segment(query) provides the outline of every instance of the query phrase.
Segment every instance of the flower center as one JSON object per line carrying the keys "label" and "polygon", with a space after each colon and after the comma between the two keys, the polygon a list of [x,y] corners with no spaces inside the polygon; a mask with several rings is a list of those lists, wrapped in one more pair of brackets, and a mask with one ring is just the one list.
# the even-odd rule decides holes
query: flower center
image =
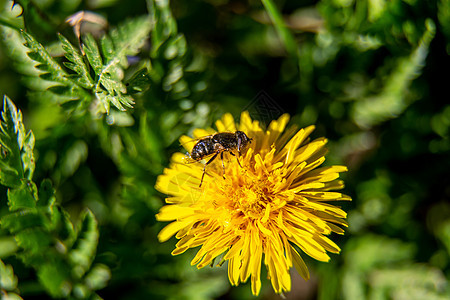
{"label": "flower center", "polygon": [[224,180],[218,180],[213,182],[214,189],[221,191],[220,196],[216,194],[215,209],[224,209],[230,219],[234,219],[236,222],[258,220],[264,221],[273,213],[286,204],[285,195],[277,188],[283,180],[280,167],[270,170],[264,164],[264,168],[261,163],[257,165],[254,160],[248,160],[243,162],[244,167],[240,167],[237,163],[229,166]]}
{"label": "flower center", "polygon": [[241,211],[245,216],[252,218],[261,218],[263,215],[268,203],[272,201],[266,188],[259,182],[254,182],[251,184],[243,187],[235,192],[234,202],[234,208]]}
{"label": "flower center", "polygon": [[271,192],[271,183],[263,176],[258,178],[252,171],[246,172],[237,178],[229,178],[223,188],[228,208],[237,217],[242,217],[252,219],[261,219],[265,214],[267,208],[273,200],[273,195]]}

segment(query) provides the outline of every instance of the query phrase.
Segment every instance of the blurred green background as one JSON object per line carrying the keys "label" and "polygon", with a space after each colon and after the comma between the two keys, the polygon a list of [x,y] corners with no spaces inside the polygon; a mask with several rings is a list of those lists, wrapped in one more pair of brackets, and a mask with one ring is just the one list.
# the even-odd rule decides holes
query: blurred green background
{"label": "blurred green background", "polygon": [[[195,252],[171,257],[175,239],[161,245],[155,237],[162,226],[153,217],[163,203],[165,196],[153,190],[156,178],[168,164],[171,154],[181,150],[177,137],[210,125],[225,112],[231,112],[237,121],[242,110],[249,110],[252,117],[266,123],[286,112],[292,116],[291,123],[301,126],[317,125],[313,137],[326,136],[330,142],[326,165],[346,164],[350,171],[344,175],[345,191],[354,201],[342,204],[348,214],[349,228],[344,236],[331,236],[342,249],[341,255],[332,255],[331,263],[321,263],[304,256],[313,278],[306,283],[293,271],[293,290],[286,299],[449,299],[450,251],[450,98],[447,85],[450,81],[450,1],[390,0],[257,1],[207,0],[137,1],[113,0],[46,0],[18,1],[24,8],[23,16],[11,19],[11,1],[1,0],[0,93],[8,95],[23,112],[25,125],[36,135],[36,162],[35,183],[50,177],[57,191],[57,201],[75,218],[85,206],[91,209],[99,222],[100,236],[95,261],[110,267],[111,278],[107,286],[97,293],[105,299],[278,299],[263,274],[263,289],[259,297],[253,297],[248,283],[235,288],[228,283],[226,267],[198,270],[189,263]],[[94,114],[87,109],[69,112],[55,102],[54,97],[18,53],[21,40],[15,39],[11,22],[31,33],[53,56],[62,61],[57,31],[76,42],[75,36],[65,19],[80,10],[88,10],[103,16],[113,28],[125,20],[148,14],[149,7],[156,8],[157,21],[148,42],[125,72],[124,82],[132,82],[137,71],[145,69],[140,90],[132,92],[136,105],[125,113],[112,109],[109,116]],[[12,266],[19,280],[19,289],[24,300],[42,298],[45,294],[36,282],[36,275],[11,254],[0,250],[0,259]],[[3,188],[0,203],[4,211],[6,193]]]}

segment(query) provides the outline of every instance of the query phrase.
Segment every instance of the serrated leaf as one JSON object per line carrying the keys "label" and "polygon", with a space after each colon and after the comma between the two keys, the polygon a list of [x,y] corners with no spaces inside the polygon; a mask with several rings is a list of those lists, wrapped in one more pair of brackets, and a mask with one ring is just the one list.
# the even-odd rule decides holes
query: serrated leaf
{"label": "serrated leaf", "polygon": [[127,67],[127,62],[126,55],[136,55],[139,49],[144,45],[146,38],[147,38],[152,27],[150,20],[147,16],[143,17],[137,18],[129,20],[120,25],[115,29],[113,29],[110,33],[111,38],[114,44],[115,51],[115,55],[107,62],[107,65],[112,65],[118,62],[122,62],[122,67]]}
{"label": "serrated leaf", "polygon": [[72,249],[69,254],[69,258],[72,264],[77,267],[73,269],[77,272],[76,276],[82,277],[89,268],[92,262],[96,252],[98,241],[99,234],[97,226],[97,222],[94,216],[90,210],[87,210],[81,217],[81,221],[80,228],[78,232],[77,237]]}
{"label": "serrated leaf", "polygon": [[2,38],[2,42],[4,45],[3,49],[13,63],[16,70],[20,73],[26,75],[34,76],[38,76],[39,72],[35,69],[34,65],[36,64],[26,53],[30,50],[23,45],[25,41],[18,30],[13,29],[5,26],[0,26],[0,31]]}
{"label": "serrated leaf", "polygon": [[2,217],[1,220],[1,225],[2,229],[9,231],[11,234],[15,234],[19,232],[28,228],[34,228],[38,227],[47,228],[49,225],[48,221],[44,218],[42,214],[37,212],[36,210],[22,210],[22,211],[11,213]]}
{"label": "serrated leaf", "polygon": [[83,49],[89,62],[93,69],[96,74],[97,75],[101,74],[103,65],[102,58],[97,44],[94,38],[91,34],[87,34],[84,39],[83,42]]}
{"label": "serrated leaf", "polygon": [[184,35],[180,34],[168,39],[165,45],[164,55],[165,59],[170,60],[175,58],[176,57],[180,57],[184,55],[186,53],[187,49],[187,44]]}
{"label": "serrated leaf", "polygon": [[70,87],[62,85],[55,85],[50,87],[49,86],[48,90],[55,94],[60,95],[65,95],[70,93]]}
{"label": "serrated leaf", "polygon": [[21,209],[31,209],[36,207],[37,195],[37,188],[33,182],[24,180],[21,186],[17,188],[9,189],[7,193],[8,202],[9,210],[14,211]]}
{"label": "serrated leaf", "polygon": [[[105,108],[106,112],[109,112],[110,108],[110,104],[111,102],[109,98],[109,94],[104,90],[99,90],[101,91],[96,91],[95,95],[96,97],[103,106]],[[120,110],[124,110],[124,108],[122,107],[117,108]]]}
{"label": "serrated leaf", "polygon": [[[132,108],[135,100],[130,96],[126,94],[127,90],[122,81],[124,72],[122,68],[126,68],[128,65],[127,55],[135,55],[143,45],[150,31],[151,27],[150,20],[146,17],[139,18],[127,21],[111,31],[109,36],[104,36],[100,42],[102,52],[101,54],[98,46],[91,34],[87,35],[84,41],[84,50],[90,64],[97,75],[96,79],[95,94],[97,98],[103,105],[108,114],[111,102],[119,110],[124,111],[125,107]],[[101,55],[102,54],[104,59],[103,61]]]}
{"label": "serrated leaf", "polygon": [[[47,81],[54,82],[50,87],[57,85],[67,87],[67,90],[71,91],[69,97],[64,97],[58,98],[60,104],[74,99],[83,99],[88,97],[87,93],[78,82],[74,81],[68,73],[50,56],[45,47],[35,40],[34,37],[26,32],[22,31],[22,35],[26,41],[25,46],[29,48],[28,56],[39,64],[35,67],[43,72],[38,76]],[[73,57],[75,61],[75,55],[72,51]],[[60,91],[57,89],[53,89],[52,91]]]}
{"label": "serrated leaf", "polygon": [[14,104],[6,95],[3,102],[3,110],[1,114],[0,127],[0,158],[2,167],[0,170],[0,183],[8,187],[17,187],[21,184],[20,180],[24,177],[24,168],[21,159],[21,152],[25,137],[25,130],[22,121],[22,113],[16,108]]}
{"label": "serrated leaf", "polygon": [[127,95],[117,95],[119,96],[114,96],[110,98],[111,103],[112,103],[118,108],[122,111],[126,111],[125,110],[122,105],[127,106],[125,107],[132,108],[134,103],[134,102],[132,97]]}
{"label": "serrated leaf", "polygon": [[103,57],[104,57],[106,62],[112,61],[113,58],[114,60],[114,54],[115,52],[114,45],[110,37],[106,35],[101,38],[100,43],[102,50]]}
{"label": "serrated leaf", "polygon": [[63,35],[59,34],[58,36],[61,42],[62,48],[63,48],[65,57],[72,63],[65,63],[64,65],[78,74],[77,79],[78,83],[83,87],[87,89],[91,89],[94,85],[94,82],[89,73],[89,71],[82,56],[79,52]]}
{"label": "serrated leaf", "polygon": [[67,74],[54,59],[50,56],[45,48],[33,38],[33,36],[24,31],[20,31],[22,35],[26,41],[25,46],[31,50],[28,52],[28,56],[32,59],[40,64],[38,68],[44,68],[46,71],[51,72],[51,77],[54,81],[67,84],[68,82],[67,78]]}
{"label": "serrated leaf", "polygon": [[29,131],[26,136],[24,141],[21,158],[24,171],[24,177],[28,179],[29,180],[31,180],[33,176],[35,168],[35,163],[33,151],[35,144],[35,139],[34,134],[30,131]]}
{"label": "serrated leaf", "polygon": [[10,265],[5,265],[0,259],[0,286],[2,290],[10,291],[15,289],[17,286],[17,278],[14,274],[13,269]]}
{"label": "serrated leaf", "polygon": [[19,247],[26,251],[26,255],[34,255],[39,254],[45,251],[49,246],[52,242],[52,238],[48,231],[41,228],[31,228],[33,229],[24,230],[16,234],[15,237],[17,243]]}

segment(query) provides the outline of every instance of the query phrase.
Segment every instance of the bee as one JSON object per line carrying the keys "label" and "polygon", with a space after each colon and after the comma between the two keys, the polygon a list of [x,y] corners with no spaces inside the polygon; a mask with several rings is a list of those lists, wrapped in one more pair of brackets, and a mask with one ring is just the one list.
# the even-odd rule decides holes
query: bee
{"label": "bee", "polygon": [[239,156],[241,155],[241,151],[245,149],[248,144],[253,140],[247,136],[244,132],[240,131],[235,132],[221,132],[208,136],[200,138],[194,146],[189,156],[192,159],[197,162],[211,155],[213,156],[208,160],[204,166],[200,184],[199,187],[201,187],[206,170],[206,166],[213,162],[219,154],[222,162],[223,172],[223,177],[225,173],[225,168],[223,160],[223,155],[225,151],[236,157],[238,164],[242,168],[238,159],[232,151],[237,150]]}

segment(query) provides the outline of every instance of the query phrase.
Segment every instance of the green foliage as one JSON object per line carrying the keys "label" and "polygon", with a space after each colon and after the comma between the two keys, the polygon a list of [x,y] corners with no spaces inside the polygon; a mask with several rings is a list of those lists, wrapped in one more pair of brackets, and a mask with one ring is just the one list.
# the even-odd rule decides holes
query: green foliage
{"label": "green foliage", "polygon": [[[345,299],[364,298],[365,293],[370,299],[395,299],[399,298],[418,299],[446,299],[449,295],[445,293],[446,289],[446,278],[437,268],[421,264],[410,262],[416,249],[416,245],[404,243],[398,240],[389,239],[385,237],[372,235],[369,235],[356,239],[349,243],[345,258],[348,262],[342,273],[343,281],[343,291]],[[356,255],[349,255],[354,252]]]}
{"label": "green foliage", "polygon": [[[110,36],[104,35],[100,42],[103,56],[103,60],[98,46],[91,34],[86,36],[83,47],[86,56],[96,75],[96,81],[94,89],[95,96],[103,105],[108,113],[110,108],[110,103],[120,110],[125,111],[124,106],[131,108],[134,103],[133,98],[125,93],[127,92],[125,85],[122,83],[123,71],[128,65],[127,55],[136,55],[143,44],[150,30],[150,22],[147,16],[128,21],[116,29],[111,31]],[[76,71],[82,67],[76,67],[72,70]],[[89,81],[89,79],[83,78],[84,80]]]}
{"label": "green foliage", "polygon": [[18,280],[16,276],[14,275],[13,268],[9,265],[5,265],[0,259],[0,287],[2,291],[2,298],[9,299],[13,300],[22,299],[17,293],[17,288]]}
{"label": "green foliage", "polygon": [[[259,1],[206,1],[158,0],[136,1],[114,0],[95,1],[45,0],[0,1],[0,93],[11,96],[4,98],[0,122],[0,280],[3,295],[10,297],[137,299],[254,299],[247,286],[230,289],[225,268],[197,270],[189,266],[189,256],[171,257],[172,245],[159,243],[155,237],[160,229],[154,218],[165,197],[153,189],[157,177],[168,164],[172,153],[181,149],[177,139],[195,128],[207,128],[224,112],[230,112],[237,118],[242,110],[249,110],[252,117],[265,123],[288,111],[297,126],[317,125],[316,137],[327,136],[331,150],[326,163],[348,165],[345,193],[352,195],[353,202],[343,204],[348,214],[349,229],[340,240],[331,236],[343,250],[327,264],[308,261],[313,279],[308,282],[293,282],[293,288],[305,283],[321,299],[444,299],[449,297],[450,254],[450,224],[449,187],[450,113],[446,74],[450,66],[450,1],[381,0]],[[92,13],[107,21],[107,27],[82,19],[79,34],[65,21],[81,11]],[[270,288],[264,280],[261,298],[270,298]]]}
{"label": "green foliage", "polygon": [[[1,160],[2,165],[8,166],[7,171],[2,174],[2,184],[9,187],[7,193],[9,213],[5,213],[0,220],[1,228],[13,236],[18,247],[21,251],[16,254],[24,263],[36,270],[40,282],[45,290],[53,297],[67,297],[72,294],[79,298],[85,298],[94,295],[93,291],[104,286],[109,277],[109,270],[102,265],[91,267],[95,257],[99,234],[97,223],[93,214],[88,210],[80,216],[80,224],[76,230],[65,211],[56,205],[54,197],[54,191],[49,180],[44,180],[41,185],[39,191],[32,180],[34,165],[33,151],[34,147],[34,137],[31,131],[26,134],[22,120],[22,115],[9,98],[4,97],[1,128],[2,133],[0,141],[5,153]],[[15,285],[5,290],[15,290]],[[99,276],[99,267],[104,270]],[[9,269],[5,267],[5,274]]]}
{"label": "green foliage", "polygon": [[1,114],[0,127],[0,143],[1,147],[0,176],[0,183],[8,187],[17,187],[21,185],[24,186],[23,180],[29,179],[32,177],[34,170],[34,160],[33,151],[35,140],[33,133],[30,131],[26,134],[22,120],[22,115],[20,111],[17,111],[13,103],[6,97],[4,97],[3,106],[3,110]]}
{"label": "green foliage", "polygon": [[[100,41],[101,51],[92,35],[87,35],[84,41],[83,47],[89,66],[85,61],[79,51],[63,36],[59,36],[66,58],[70,61],[63,63],[65,67],[76,72],[76,76],[69,75],[29,33],[21,32],[27,42],[26,46],[30,49],[28,56],[38,63],[37,68],[41,71],[40,78],[57,83],[48,89],[59,96],[59,103],[77,100],[82,102],[91,101],[93,96],[101,103],[108,114],[111,102],[118,110],[125,111],[124,106],[131,108],[134,103],[133,98],[128,94],[124,83],[122,83],[124,68],[128,67],[127,55],[135,55],[142,46],[150,29],[150,23],[147,17],[131,20],[112,30],[109,35],[104,35]],[[89,67],[93,69],[95,76],[93,80],[90,74]]]}
{"label": "green foliage", "polygon": [[48,89],[58,95],[61,95],[62,100],[58,103],[63,103],[67,101],[78,100],[85,100],[87,94],[76,82],[76,81],[70,78],[68,73],[54,60],[43,46],[39,43],[29,34],[22,31],[22,35],[26,41],[25,46],[29,49],[28,56],[37,63],[36,67],[40,72],[39,77],[47,81],[58,83],[52,86]]}

